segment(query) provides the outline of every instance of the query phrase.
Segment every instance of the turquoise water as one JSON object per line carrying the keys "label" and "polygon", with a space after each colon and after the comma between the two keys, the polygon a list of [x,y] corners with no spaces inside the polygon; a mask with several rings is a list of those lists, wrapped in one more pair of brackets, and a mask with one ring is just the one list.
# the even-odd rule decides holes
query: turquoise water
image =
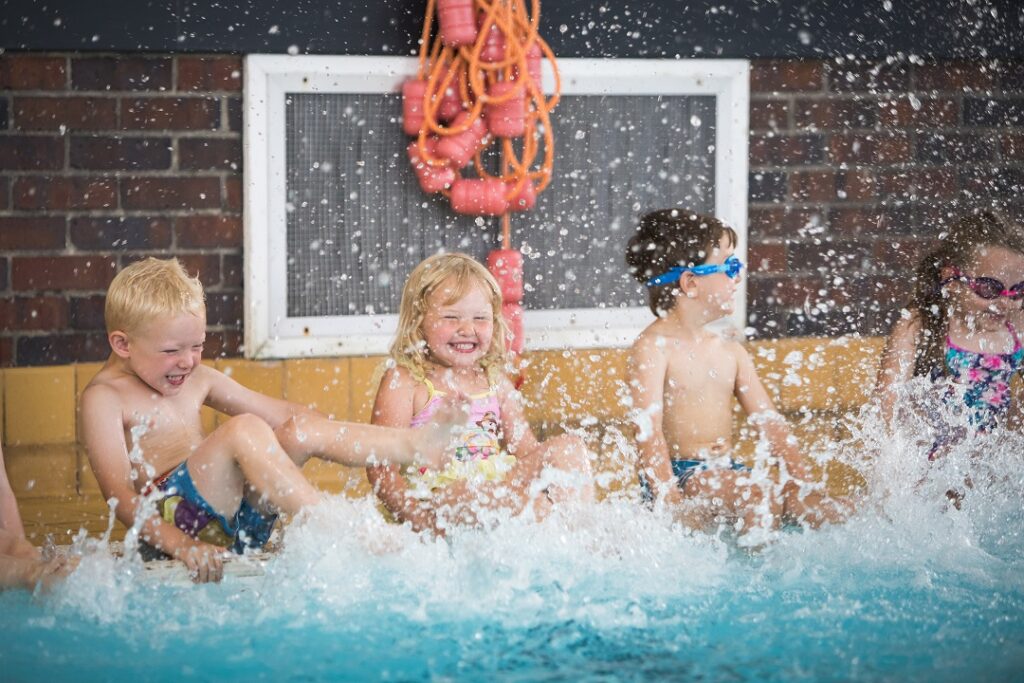
{"label": "turquoise water", "polygon": [[[220,586],[167,585],[140,578],[140,565],[89,549],[78,572],[54,595],[37,598],[19,592],[0,594],[0,679],[7,681],[66,680],[345,680],[590,681],[674,680],[751,681],[1024,681],[1024,480],[1019,436],[985,443],[985,459],[954,454],[938,465],[907,457],[914,444],[887,443],[888,451],[865,468],[863,441],[826,454],[862,464],[873,490],[857,516],[842,525],[815,531],[789,531],[754,553],[741,549],[727,536],[694,535],[674,526],[670,518],[621,499],[535,525],[512,519],[490,532],[468,531],[453,535],[450,543],[427,541],[380,521],[369,501],[332,500],[315,515],[289,527],[283,549],[253,578],[228,577]],[[973,482],[961,511],[948,507],[942,493],[969,475]]]}

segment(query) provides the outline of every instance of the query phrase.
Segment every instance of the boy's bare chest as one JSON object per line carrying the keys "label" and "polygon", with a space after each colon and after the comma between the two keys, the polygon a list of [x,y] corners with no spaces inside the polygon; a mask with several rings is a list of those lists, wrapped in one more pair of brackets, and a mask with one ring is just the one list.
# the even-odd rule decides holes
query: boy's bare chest
{"label": "boy's bare chest", "polygon": [[731,356],[694,350],[689,351],[679,350],[669,356],[666,377],[666,398],[681,392],[687,393],[694,392],[727,396],[731,396],[735,385],[737,370],[736,362]]}
{"label": "boy's bare chest", "polygon": [[124,414],[125,440],[134,466],[148,465],[154,471],[145,473],[153,476],[158,475],[187,459],[204,438],[200,414],[201,404],[195,396],[180,395],[173,397],[145,397],[127,408]]}

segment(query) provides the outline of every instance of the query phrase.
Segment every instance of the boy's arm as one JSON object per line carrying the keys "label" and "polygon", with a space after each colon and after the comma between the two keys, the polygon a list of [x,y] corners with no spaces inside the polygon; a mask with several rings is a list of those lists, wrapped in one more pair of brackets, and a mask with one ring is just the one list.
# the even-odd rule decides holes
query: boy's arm
{"label": "boy's arm", "polygon": [[734,392],[745,413],[754,421],[769,444],[773,455],[780,457],[785,461],[790,475],[796,478],[806,480],[810,477],[811,471],[791,432],[786,420],[777,410],[771,398],[757,374],[753,361],[746,349],[738,343],[733,343],[737,361],[737,374]]}
{"label": "boy's arm", "polygon": [[[366,468],[368,480],[381,501],[399,520],[409,521],[415,531],[432,530],[436,533],[441,533],[437,526],[437,519],[434,512],[409,495],[407,482],[396,465],[373,465]],[[415,390],[415,382],[405,370],[391,369],[382,378],[374,403],[371,421],[373,425],[401,428],[408,428],[413,416],[413,401]]]}
{"label": "boy's arm", "polygon": [[659,498],[671,503],[682,502],[682,494],[676,485],[669,456],[669,451],[663,430],[664,384],[667,371],[667,359],[654,338],[645,334],[634,343],[629,356],[628,378],[633,404],[633,418],[636,425],[639,458],[638,469],[645,474]]}
{"label": "boy's arm", "polygon": [[916,318],[903,318],[896,322],[890,335],[886,340],[881,357],[875,388],[875,395],[880,403],[883,418],[885,422],[891,424],[895,413],[896,389],[902,383],[912,378],[914,369],[917,337],[919,324]]}
{"label": "boy's arm", "polygon": [[[104,385],[95,385],[84,390],[81,401],[81,412],[84,441],[90,465],[106,501],[115,500],[114,512],[118,520],[128,528],[132,527],[139,512],[139,497],[131,480],[131,468],[124,436],[120,401],[116,391]],[[154,513],[141,527],[140,535],[143,540],[165,553],[184,562],[195,579],[200,582],[219,580],[221,575],[221,548],[197,541]]]}

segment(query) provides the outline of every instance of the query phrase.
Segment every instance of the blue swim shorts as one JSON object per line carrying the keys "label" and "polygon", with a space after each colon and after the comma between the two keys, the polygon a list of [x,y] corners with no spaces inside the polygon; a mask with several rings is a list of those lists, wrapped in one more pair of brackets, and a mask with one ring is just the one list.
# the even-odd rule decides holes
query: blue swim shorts
{"label": "blue swim shorts", "polygon": [[261,549],[269,539],[278,516],[262,514],[243,498],[240,507],[230,519],[216,512],[198,491],[188,469],[187,462],[183,463],[153,481],[153,487],[168,495],[157,502],[158,511],[163,519],[198,540],[223,547],[229,547],[235,552],[240,554],[247,548]]}
{"label": "blue swim shorts", "polygon": [[[697,473],[710,469],[706,460],[672,459],[671,463],[673,474],[676,478],[678,489],[683,490],[690,477]],[[645,475],[641,473],[639,477],[642,493],[642,499],[646,502],[653,502],[653,493]],[[730,459],[728,469],[732,471],[751,471],[748,466],[740,462]]]}

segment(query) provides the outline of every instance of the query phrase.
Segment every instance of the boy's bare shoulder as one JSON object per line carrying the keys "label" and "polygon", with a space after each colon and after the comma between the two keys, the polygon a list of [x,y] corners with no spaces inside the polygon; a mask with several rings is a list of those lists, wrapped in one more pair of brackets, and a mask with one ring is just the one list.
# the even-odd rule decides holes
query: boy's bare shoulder
{"label": "boy's bare shoulder", "polygon": [[665,346],[671,341],[677,341],[671,333],[670,329],[663,325],[661,321],[655,321],[643,330],[633,343],[631,348],[634,353],[653,354],[660,354],[664,353]]}
{"label": "boy's bare shoulder", "polygon": [[82,403],[100,400],[107,401],[120,399],[125,387],[123,386],[129,378],[109,366],[105,366],[89,381],[81,396]]}

